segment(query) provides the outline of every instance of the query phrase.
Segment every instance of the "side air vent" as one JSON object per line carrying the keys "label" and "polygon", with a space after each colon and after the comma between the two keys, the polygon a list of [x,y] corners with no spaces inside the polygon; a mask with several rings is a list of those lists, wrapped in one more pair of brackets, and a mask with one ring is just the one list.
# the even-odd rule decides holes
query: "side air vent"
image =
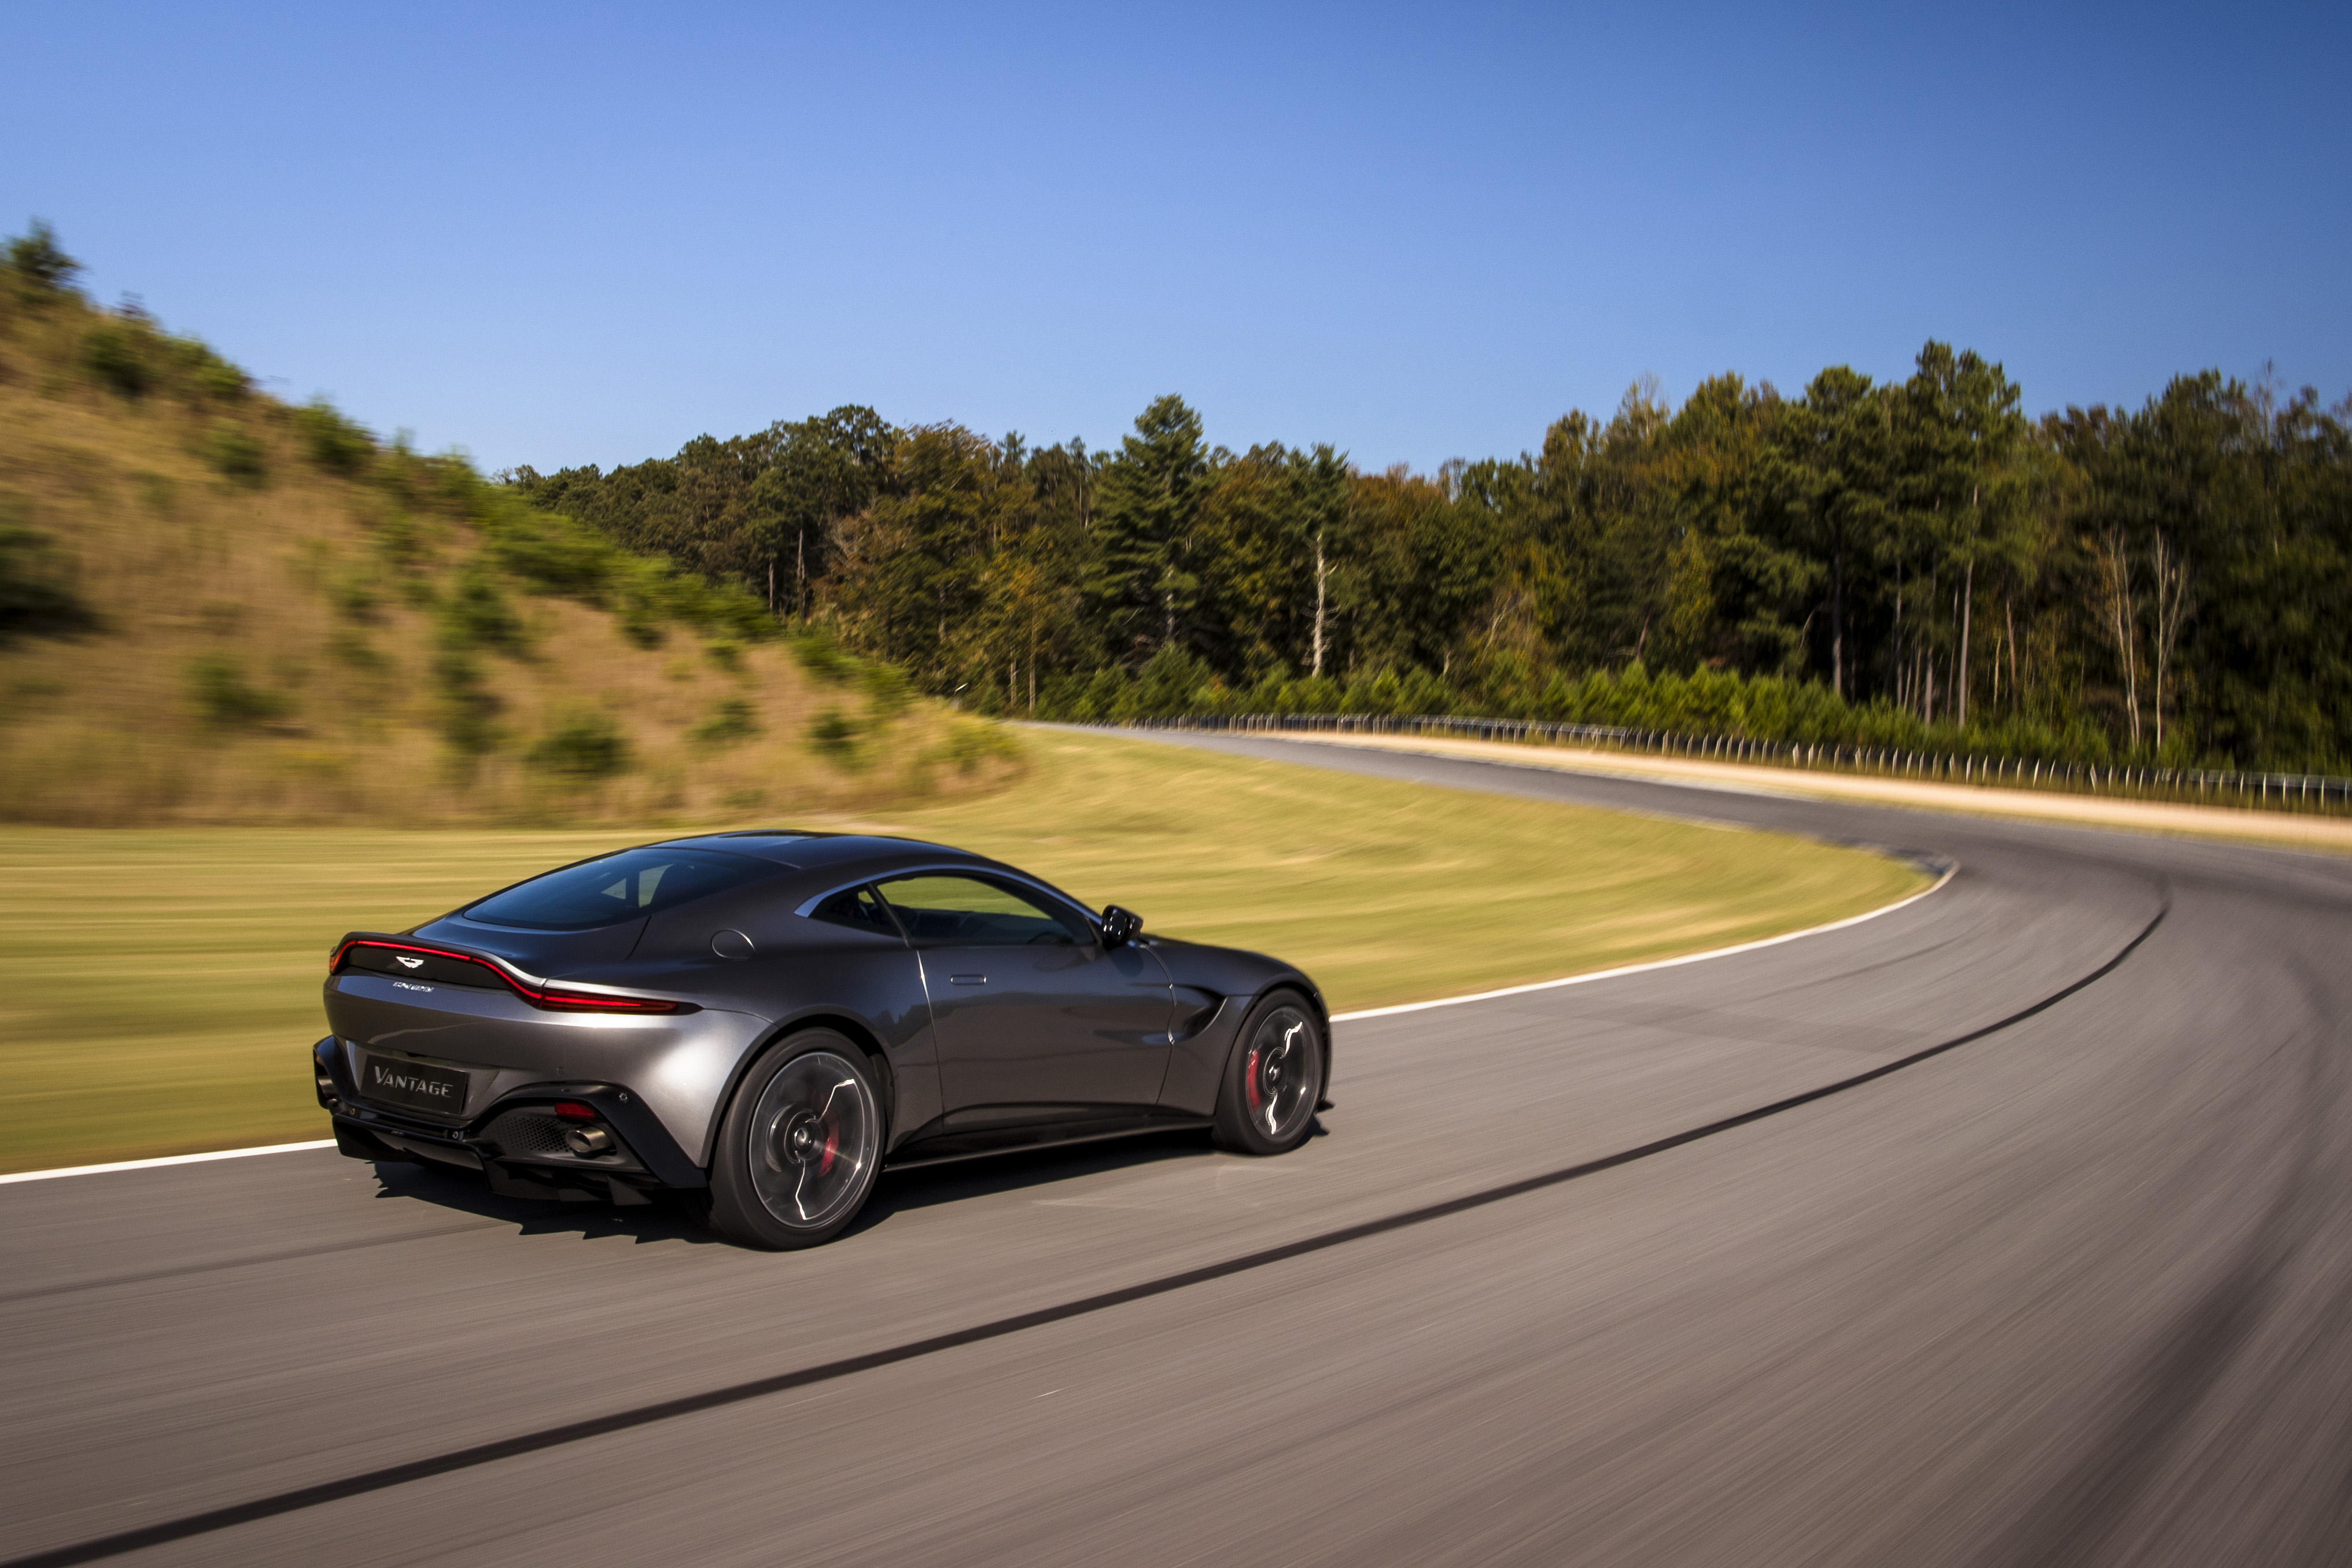
{"label": "side air vent", "polygon": [[1209,1026],[1224,1005],[1227,998],[1205,989],[1186,986],[1176,986],[1174,989],[1175,1015],[1171,1032],[1171,1041],[1181,1041],[1195,1036]]}

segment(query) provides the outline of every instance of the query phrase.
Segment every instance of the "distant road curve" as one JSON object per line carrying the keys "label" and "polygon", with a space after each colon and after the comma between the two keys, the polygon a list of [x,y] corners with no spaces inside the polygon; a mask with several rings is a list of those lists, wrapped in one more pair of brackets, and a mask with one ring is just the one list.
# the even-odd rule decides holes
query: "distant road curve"
{"label": "distant road curve", "polygon": [[[1183,737],[1180,743],[1390,777],[1806,832],[1955,861],[1951,885],[1885,917],[1710,961],[1341,1023],[1329,1134],[1281,1161],[1228,1159],[1182,1139],[893,1179],[858,1230],[820,1252],[768,1258],[704,1244],[665,1218],[507,1205],[462,1182],[310,1152],[14,1186],[0,1193],[6,1562],[572,1561],[650,1556],[692,1562],[1926,1563],[2342,1563],[2352,1525],[2352,1110],[2344,1094],[2352,866],[2319,857],[1280,741]],[[1431,795],[1434,828],[1463,797]]]}
{"label": "distant road curve", "polygon": [[1591,776],[1625,778],[1942,811],[2031,818],[2077,825],[2186,834],[2308,850],[2352,851],[2352,819],[2309,812],[2144,800],[2123,797],[2021,788],[2015,785],[1957,782],[1534,744],[1473,740],[1448,737],[1332,731],[1293,738],[1325,747],[1366,748],[1551,768]]}

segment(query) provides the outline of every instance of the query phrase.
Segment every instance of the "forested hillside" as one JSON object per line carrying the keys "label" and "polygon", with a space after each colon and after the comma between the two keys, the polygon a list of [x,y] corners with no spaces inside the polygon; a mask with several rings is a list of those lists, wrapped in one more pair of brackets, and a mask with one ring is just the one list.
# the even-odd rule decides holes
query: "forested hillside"
{"label": "forested hillside", "polygon": [[917,697],[896,670],[845,653],[819,633],[783,638],[761,601],[533,507],[454,456],[427,456],[376,438],[323,402],[289,407],[199,340],[168,332],[136,306],[100,310],[74,287],[76,264],[39,228],[10,244],[0,269],[0,819],[101,825],[162,822],[542,822],[751,820],[806,808],[857,808],[989,783],[1012,765],[995,727]]}
{"label": "forested hillside", "polygon": [[989,439],[956,424],[901,429],[855,407],[625,467],[507,475],[520,497],[751,591],[784,619],[814,621],[980,710],[1087,718],[1192,711],[1480,712],[2019,756],[2352,770],[2352,455],[2347,407],[2206,373],[2179,378],[2140,409],[2074,408],[2032,420],[2000,365],[1931,341],[1901,383],[1827,368],[1795,396],[1725,374],[1675,408],[1637,386],[1606,421],[1571,412],[1521,456],[1446,464],[1434,475],[1358,472],[1331,447],[1209,447],[1199,415],[1174,396],[1153,402],[1115,452]]}

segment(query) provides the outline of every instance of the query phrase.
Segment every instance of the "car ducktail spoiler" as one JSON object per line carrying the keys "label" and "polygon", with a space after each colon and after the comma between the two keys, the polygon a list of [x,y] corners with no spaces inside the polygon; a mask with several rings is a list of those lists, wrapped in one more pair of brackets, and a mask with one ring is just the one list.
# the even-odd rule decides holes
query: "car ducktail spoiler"
{"label": "car ducktail spoiler", "polygon": [[696,1003],[604,987],[569,983],[558,986],[495,954],[445,942],[429,942],[394,934],[353,931],[336,946],[327,970],[331,977],[355,968],[373,973],[392,975],[455,964],[482,972],[533,1007],[545,1010],[608,1014],[682,1014],[700,1010]]}

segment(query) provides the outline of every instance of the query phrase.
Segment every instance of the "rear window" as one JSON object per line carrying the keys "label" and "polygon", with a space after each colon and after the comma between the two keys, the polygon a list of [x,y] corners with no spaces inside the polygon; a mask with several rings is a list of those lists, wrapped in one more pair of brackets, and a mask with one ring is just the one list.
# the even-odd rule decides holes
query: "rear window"
{"label": "rear window", "polygon": [[656,846],[623,852],[551,873],[520,884],[462,911],[465,918],[481,923],[537,929],[586,930],[643,916],[701,897],[778,874],[782,868],[772,862],[738,855]]}

